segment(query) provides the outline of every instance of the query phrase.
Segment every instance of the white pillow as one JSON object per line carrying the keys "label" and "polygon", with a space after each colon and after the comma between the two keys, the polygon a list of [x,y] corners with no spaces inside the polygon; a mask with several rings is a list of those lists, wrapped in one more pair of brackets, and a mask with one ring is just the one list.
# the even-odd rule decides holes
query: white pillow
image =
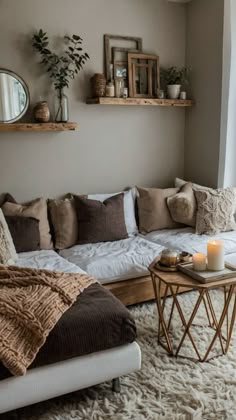
{"label": "white pillow", "polygon": [[208,191],[213,189],[212,188],[204,186],[202,186],[199,184],[193,183],[190,181],[186,181],[182,179],[177,177],[176,179],[175,177],[175,186],[176,188],[180,188],[187,183],[190,182],[192,183],[193,190],[204,190]]}
{"label": "white pillow", "polygon": [[12,265],[16,262],[18,257],[17,256],[16,250],[7,224],[5,218],[1,209],[0,210],[0,264],[7,265]]}
{"label": "white pillow", "polygon": [[[127,233],[130,236],[136,235],[138,233],[138,229],[135,216],[135,200],[137,195],[137,191],[136,188],[133,188],[127,191],[123,191],[124,195],[124,215]],[[108,198],[121,193],[122,192],[116,192],[118,193],[102,194],[90,194],[87,196],[89,200],[90,199],[97,200],[102,202]]]}

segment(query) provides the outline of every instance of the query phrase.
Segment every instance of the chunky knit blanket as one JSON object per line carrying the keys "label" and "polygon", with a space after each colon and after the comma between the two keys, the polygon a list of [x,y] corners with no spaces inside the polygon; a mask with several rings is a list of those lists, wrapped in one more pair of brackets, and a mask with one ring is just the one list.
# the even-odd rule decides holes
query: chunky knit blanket
{"label": "chunky knit blanket", "polygon": [[75,301],[78,295],[82,293],[84,289],[97,281],[86,275],[79,274],[54,272],[49,270],[24,268],[13,266],[0,266],[0,360],[11,373],[16,376],[25,374],[27,369],[35,358],[39,350],[45,342],[48,335],[60,318],[72,305]]}

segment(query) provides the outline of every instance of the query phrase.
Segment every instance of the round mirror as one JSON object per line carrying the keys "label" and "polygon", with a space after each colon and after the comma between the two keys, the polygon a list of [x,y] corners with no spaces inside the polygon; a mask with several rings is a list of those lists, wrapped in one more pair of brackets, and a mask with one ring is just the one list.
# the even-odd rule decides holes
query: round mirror
{"label": "round mirror", "polygon": [[26,112],[28,108],[29,104],[29,92],[27,87],[24,81],[16,74],[8,70],[0,68],[0,123],[9,123],[14,122],[20,119]]}

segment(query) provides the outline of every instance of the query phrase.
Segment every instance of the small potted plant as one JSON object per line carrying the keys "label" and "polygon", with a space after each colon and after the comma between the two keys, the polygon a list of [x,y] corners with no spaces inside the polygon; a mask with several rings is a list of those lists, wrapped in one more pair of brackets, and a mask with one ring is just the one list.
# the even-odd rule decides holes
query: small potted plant
{"label": "small potted plant", "polygon": [[66,47],[60,55],[56,53],[48,48],[49,42],[47,34],[41,29],[33,35],[32,42],[33,47],[40,53],[42,59],[41,63],[45,66],[50,78],[53,80],[55,89],[57,93],[55,99],[55,121],[60,122],[67,122],[69,118],[68,99],[64,92],[64,88],[69,88],[69,79],[74,79],[81,69],[82,70],[85,63],[89,58],[88,54],[83,52],[82,43],[83,39],[79,36],[74,34],[71,36],[64,36],[64,42]]}
{"label": "small potted plant", "polygon": [[184,83],[185,85],[189,83],[189,77],[190,69],[186,67],[178,68],[175,66],[171,66],[173,67],[166,68],[162,68],[160,73],[161,83],[165,89],[166,87],[167,89],[167,94],[168,98],[172,99],[176,99],[179,98],[181,87]]}

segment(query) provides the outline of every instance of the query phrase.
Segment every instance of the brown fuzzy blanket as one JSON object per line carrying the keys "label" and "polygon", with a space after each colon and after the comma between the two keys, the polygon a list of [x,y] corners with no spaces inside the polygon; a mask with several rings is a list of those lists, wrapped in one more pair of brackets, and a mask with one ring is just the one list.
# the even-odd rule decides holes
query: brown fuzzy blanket
{"label": "brown fuzzy blanket", "polygon": [[16,376],[25,374],[27,369],[35,358],[39,350],[45,342],[48,335],[62,315],[69,309],[76,300],[77,296],[83,292],[87,287],[96,282],[94,278],[78,273],[63,273],[40,269],[23,268],[14,266],[0,266],[0,360],[11,373]]}

